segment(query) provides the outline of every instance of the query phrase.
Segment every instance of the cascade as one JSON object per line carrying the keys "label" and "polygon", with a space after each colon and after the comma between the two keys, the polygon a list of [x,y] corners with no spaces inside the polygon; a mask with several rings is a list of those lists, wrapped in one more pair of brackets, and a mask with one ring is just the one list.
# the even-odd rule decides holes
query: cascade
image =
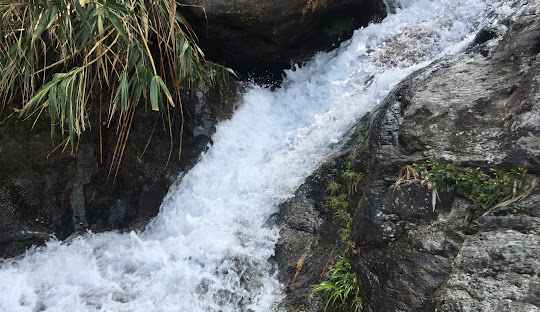
{"label": "cascade", "polygon": [[68,243],[51,240],[44,247],[31,250],[22,257],[0,261],[0,312],[33,311],[273,311],[284,294],[271,259],[279,231],[267,222],[280,203],[292,196],[296,188],[343,143],[357,120],[376,106],[407,75],[441,57],[460,51],[470,43],[478,30],[492,19],[507,15],[512,11],[502,0],[384,0],[391,13],[380,23],[356,30],[352,38],[333,51],[316,55],[308,64],[288,70],[281,86],[273,90],[255,85],[248,86],[233,117],[219,124],[213,139],[213,145],[194,168],[185,174],[169,191],[156,218],[142,232],[86,234]]}

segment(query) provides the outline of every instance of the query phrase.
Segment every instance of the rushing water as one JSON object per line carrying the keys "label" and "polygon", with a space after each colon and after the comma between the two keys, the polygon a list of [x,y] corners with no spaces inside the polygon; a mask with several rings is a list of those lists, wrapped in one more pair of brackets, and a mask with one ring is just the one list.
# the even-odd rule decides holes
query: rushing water
{"label": "rushing water", "polygon": [[340,145],[349,130],[361,116],[377,105],[401,79],[413,71],[446,54],[457,52],[468,44],[475,32],[491,18],[509,13],[510,9],[496,0],[386,0],[396,11],[380,23],[355,31],[353,38],[331,53],[320,53],[306,66],[288,71],[281,87],[273,91],[253,84],[243,95],[240,106],[232,119],[220,124],[213,138],[214,144],[195,167],[170,189],[159,214],[143,232],[87,234],[68,244],[51,240],[46,247],[31,251],[23,258],[7,260],[0,264],[0,312],[32,311],[226,311],[273,311],[282,296],[282,287],[276,278],[275,268],[269,261],[278,237],[277,229],[266,225],[268,218],[275,212],[279,203],[290,197],[303,180]]}

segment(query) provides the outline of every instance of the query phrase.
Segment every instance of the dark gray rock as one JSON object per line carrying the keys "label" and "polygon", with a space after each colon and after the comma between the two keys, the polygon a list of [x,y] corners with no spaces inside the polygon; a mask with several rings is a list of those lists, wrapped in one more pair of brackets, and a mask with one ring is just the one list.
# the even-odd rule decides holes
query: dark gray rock
{"label": "dark gray rock", "polygon": [[266,71],[272,71],[279,79],[282,69],[291,67],[291,62],[300,62],[309,58],[318,51],[332,49],[340,41],[350,37],[354,29],[385,16],[386,12],[383,0],[339,0],[333,1],[321,0],[189,0],[184,2],[198,7],[185,7],[186,14],[199,37],[201,47],[207,52],[209,57],[233,67],[239,72],[254,71],[261,75]]}
{"label": "dark gray rock", "polygon": [[[322,312],[325,308],[327,298],[321,293],[312,293],[310,285],[321,283],[328,278],[329,270],[341,254],[343,248],[338,231],[345,225],[340,222],[335,222],[333,216],[334,212],[326,203],[329,195],[326,189],[329,182],[336,181],[345,186],[342,179],[343,164],[355,156],[365,155],[366,148],[357,149],[364,136],[367,129],[368,119],[364,117],[353,133],[343,152],[322,166],[295,192],[295,196],[281,205],[278,213],[273,220],[280,228],[280,237],[276,247],[274,259],[278,267],[278,277],[285,287],[286,297],[281,303],[280,308],[286,311]],[[363,168],[364,163],[354,163],[354,168]],[[350,195],[350,202],[358,202],[356,196]]]}
{"label": "dark gray rock", "polygon": [[297,190],[294,198],[280,205],[280,211],[276,217],[276,221],[280,228],[280,238],[276,248],[274,259],[278,265],[279,271],[278,279],[284,283],[287,295],[279,307],[288,311],[323,311],[326,303],[320,293],[312,294],[310,285],[322,282],[329,268],[329,264],[333,263],[339,254],[339,237],[337,233],[339,225],[332,223],[332,213],[325,205],[325,189],[329,176],[327,167],[314,174],[311,179]]}
{"label": "dark gray rock", "polygon": [[169,131],[163,131],[159,126],[154,130],[157,114],[140,112],[134,118],[130,135],[116,179],[114,180],[115,170],[109,175],[110,166],[117,140],[116,128],[99,128],[99,120],[90,121],[95,127],[85,133],[74,155],[69,150],[61,153],[61,148],[53,152],[55,146],[50,137],[50,121],[43,117],[38,120],[34,130],[28,131],[34,120],[23,122],[15,116],[7,119],[0,128],[0,258],[14,256],[34,245],[39,245],[52,237],[62,240],[75,233],[83,233],[89,230],[96,232],[112,229],[122,229],[141,228],[158,213],[162,201],[170,186],[182,172],[190,169],[211,143],[210,137],[217,121],[230,115],[236,94],[235,85],[229,93],[221,97],[216,89],[204,94],[195,93],[184,99],[183,104],[185,120],[183,140],[182,158],[178,161],[178,150],[180,139],[180,112],[178,107],[171,111],[173,138],[172,144]]}

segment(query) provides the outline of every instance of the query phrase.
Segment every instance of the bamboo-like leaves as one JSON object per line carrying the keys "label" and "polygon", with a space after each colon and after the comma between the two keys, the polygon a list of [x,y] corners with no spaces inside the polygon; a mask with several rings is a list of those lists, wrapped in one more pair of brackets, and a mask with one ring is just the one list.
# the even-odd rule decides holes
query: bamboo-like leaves
{"label": "bamboo-like leaves", "polygon": [[330,270],[330,279],[319,284],[311,285],[313,292],[323,291],[328,297],[328,298],[325,308],[325,312],[330,305],[334,307],[338,307],[344,310],[357,312],[362,309],[361,286],[356,274],[352,271],[352,267],[344,252],[338,259],[333,269]]}
{"label": "bamboo-like leaves", "polygon": [[[37,110],[41,105],[47,108],[51,119],[51,137],[54,137],[54,129],[59,126],[63,135],[66,131],[73,149],[75,140],[87,127],[89,121],[86,103],[109,90],[109,124],[118,111],[122,124],[134,117],[127,118],[143,97],[148,99],[153,110],[163,110],[165,105],[175,106],[179,99],[181,85],[188,87],[201,87],[221,81],[228,85],[228,74],[235,75],[231,69],[215,64],[205,62],[203,53],[196,44],[193,30],[179,10],[182,6],[173,0],[41,0],[0,2],[0,35],[0,95],[5,103],[19,94],[25,103],[20,111],[26,116]],[[169,86],[174,86],[174,99]],[[130,127],[118,127],[125,130]]]}
{"label": "bamboo-like leaves", "polygon": [[52,3],[42,14],[38,24],[33,34],[32,41],[34,41],[42,35],[45,30],[51,27],[54,22],[59,9],[57,3]]}
{"label": "bamboo-like leaves", "polygon": [[159,111],[158,98],[158,88],[157,77],[159,76],[154,76],[151,81],[150,94],[150,98],[152,109],[156,111]]}
{"label": "bamboo-like leaves", "polygon": [[84,90],[83,86],[85,82],[85,73],[84,68],[78,67],[67,73],[61,73],[54,75],[53,79],[43,86],[27,104],[21,109],[21,115],[24,115],[38,107],[42,103],[48,107],[51,120],[51,136],[54,137],[54,130],[57,120],[60,125],[63,134],[65,130],[63,125],[67,125],[70,142],[73,150],[76,136],[80,135],[85,129],[86,120],[85,105],[86,107]]}

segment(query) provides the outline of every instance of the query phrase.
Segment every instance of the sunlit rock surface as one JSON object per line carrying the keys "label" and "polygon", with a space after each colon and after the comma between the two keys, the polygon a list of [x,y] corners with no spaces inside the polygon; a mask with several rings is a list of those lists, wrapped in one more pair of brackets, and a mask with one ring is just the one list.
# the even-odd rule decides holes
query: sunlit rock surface
{"label": "sunlit rock surface", "polygon": [[[362,251],[355,265],[364,276],[367,311],[506,311],[535,311],[539,308],[538,291],[540,266],[538,250],[538,196],[531,197],[525,209],[514,215],[514,205],[493,213],[498,216],[481,216],[470,225],[465,219],[483,214],[470,203],[451,193],[442,194],[433,212],[431,208],[431,192],[406,183],[395,189],[391,186],[402,166],[423,160],[434,155],[448,161],[456,161],[462,166],[509,168],[522,167],[537,175],[540,171],[540,61],[538,57],[540,40],[539,5],[530,1],[515,3],[517,13],[507,18],[495,21],[480,33],[466,52],[439,61],[407,78],[387,99],[374,118],[370,141],[371,146],[368,170],[370,179],[364,191],[365,198],[356,212],[353,234]],[[411,187],[418,189],[411,193]]]}

